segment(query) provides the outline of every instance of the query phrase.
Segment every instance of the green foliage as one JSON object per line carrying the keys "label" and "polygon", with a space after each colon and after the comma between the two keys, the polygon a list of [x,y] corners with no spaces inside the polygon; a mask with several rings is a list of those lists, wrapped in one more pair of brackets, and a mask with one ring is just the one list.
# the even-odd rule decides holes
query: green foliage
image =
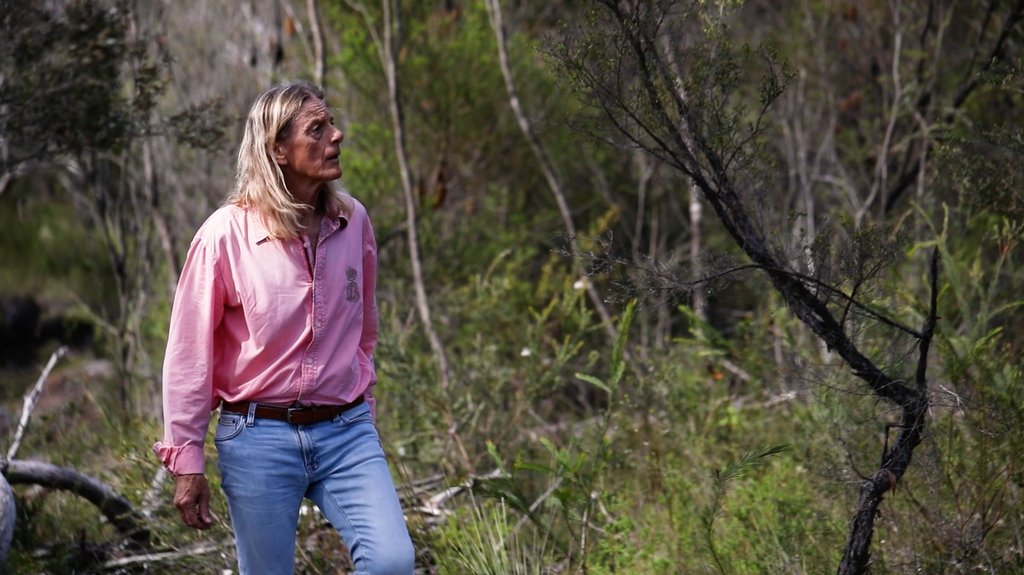
{"label": "green foliage", "polygon": [[128,112],[128,103],[120,93],[119,76],[128,55],[127,24],[125,11],[108,9],[96,1],[71,3],[62,18],[56,17],[44,8],[29,3],[5,1],[4,6],[4,37],[0,45],[4,79],[0,99],[0,122],[17,155],[28,157],[49,152],[51,147],[68,151],[85,149],[109,150],[120,142],[133,128]]}
{"label": "green foliage", "polygon": [[716,545],[715,523],[720,519],[723,512],[724,500],[729,487],[732,482],[767,464],[766,458],[777,455],[788,450],[788,446],[782,445],[761,448],[745,453],[721,470],[717,469],[713,470],[711,475],[712,479],[711,496],[706,505],[701,509],[700,518],[704,546],[712,564],[720,575],[725,575],[730,571],[724,562]]}
{"label": "green foliage", "polygon": [[112,279],[109,270],[109,260],[101,241],[83,221],[72,205],[63,202],[49,193],[33,194],[19,194],[15,192],[0,196],[0,267],[0,294],[16,294],[31,293],[48,300],[68,300],[70,294],[75,294],[88,304],[112,310],[116,304]]}
{"label": "green foliage", "polygon": [[440,533],[436,549],[438,573],[442,575],[456,575],[466,573],[485,575],[539,575],[547,573],[548,558],[542,542],[536,541],[525,543],[514,532],[504,502],[498,500],[491,505],[474,500],[470,502],[468,512],[464,515],[451,517]]}

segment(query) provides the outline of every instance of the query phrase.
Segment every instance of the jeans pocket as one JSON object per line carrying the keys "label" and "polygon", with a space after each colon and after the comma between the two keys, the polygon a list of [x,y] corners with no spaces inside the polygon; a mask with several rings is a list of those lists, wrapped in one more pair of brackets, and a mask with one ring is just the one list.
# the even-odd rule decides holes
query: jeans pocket
{"label": "jeans pocket", "polygon": [[219,417],[214,438],[214,442],[221,442],[229,440],[240,434],[244,427],[244,420],[241,414],[222,412]]}
{"label": "jeans pocket", "polygon": [[364,422],[368,422],[372,423],[372,416],[368,404],[364,402],[364,403],[338,415],[335,422],[348,426]]}

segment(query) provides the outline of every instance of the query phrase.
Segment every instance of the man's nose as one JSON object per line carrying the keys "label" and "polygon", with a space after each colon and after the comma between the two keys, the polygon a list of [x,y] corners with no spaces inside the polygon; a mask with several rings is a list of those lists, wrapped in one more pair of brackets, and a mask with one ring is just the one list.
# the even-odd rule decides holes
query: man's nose
{"label": "man's nose", "polygon": [[334,133],[331,140],[333,142],[339,142],[343,141],[344,135],[342,131],[336,127],[332,126],[334,130]]}

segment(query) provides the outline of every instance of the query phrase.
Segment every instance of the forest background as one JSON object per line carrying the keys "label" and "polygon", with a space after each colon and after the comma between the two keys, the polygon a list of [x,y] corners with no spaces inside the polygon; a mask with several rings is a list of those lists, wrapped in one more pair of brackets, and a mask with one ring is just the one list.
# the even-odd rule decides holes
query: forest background
{"label": "forest background", "polygon": [[[216,525],[209,533],[183,528],[171,504],[173,485],[148,447],[160,436],[160,363],[177,273],[195,231],[230,190],[244,115],[255,96],[275,82],[302,77],[322,84],[342,132],[343,183],[372,214],[379,248],[378,424],[425,573],[1024,573],[1024,407],[1021,397],[1021,270],[1024,85],[1021,78],[1023,0],[597,0],[576,2],[520,0],[196,0],[192,1],[4,0],[0,4],[0,395],[16,514],[8,568],[15,573],[226,573],[235,566],[224,498],[213,500]],[[347,573],[343,546],[315,509],[303,508],[297,548],[298,573]],[[22,439],[14,440],[22,400],[50,356],[59,358]],[[81,474],[95,477],[101,497],[89,501]]]}

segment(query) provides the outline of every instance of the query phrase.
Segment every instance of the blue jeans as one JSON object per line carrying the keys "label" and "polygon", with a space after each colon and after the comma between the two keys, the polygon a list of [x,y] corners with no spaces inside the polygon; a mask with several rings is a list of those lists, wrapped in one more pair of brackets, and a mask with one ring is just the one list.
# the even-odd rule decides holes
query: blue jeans
{"label": "blue jeans", "polygon": [[414,552],[404,520],[403,514],[368,406],[364,403],[328,421],[309,425],[295,425],[284,422],[225,412],[220,415],[215,437],[223,488],[227,497],[235,538],[241,575],[294,574],[294,555],[299,509],[304,496],[314,502],[338,531],[348,547],[358,575],[411,575],[414,570]]}

